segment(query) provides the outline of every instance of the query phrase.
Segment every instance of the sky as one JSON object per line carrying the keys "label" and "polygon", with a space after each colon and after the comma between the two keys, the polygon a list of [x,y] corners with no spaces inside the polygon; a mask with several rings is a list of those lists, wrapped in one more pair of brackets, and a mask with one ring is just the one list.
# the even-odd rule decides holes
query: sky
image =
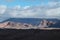
{"label": "sky", "polygon": [[8,18],[56,18],[60,19],[60,0],[0,0],[0,21],[4,20]]}

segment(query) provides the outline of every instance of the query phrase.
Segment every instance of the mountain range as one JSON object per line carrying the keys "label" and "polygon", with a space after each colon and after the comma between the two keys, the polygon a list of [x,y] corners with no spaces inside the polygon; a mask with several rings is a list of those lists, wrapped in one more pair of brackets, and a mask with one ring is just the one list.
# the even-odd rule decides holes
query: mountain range
{"label": "mountain range", "polygon": [[[44,19],[42,18],[9,18],[9,19],[2,21],[5,22],[9,21],[14,22],[25,23],[31,24],[34,25],[39,25],[39,23]],[[60,27],[60,20],[58,19],[46,19],[44,20],[50,21],[57,22],[56,25],[57,27],[59,25]]]}

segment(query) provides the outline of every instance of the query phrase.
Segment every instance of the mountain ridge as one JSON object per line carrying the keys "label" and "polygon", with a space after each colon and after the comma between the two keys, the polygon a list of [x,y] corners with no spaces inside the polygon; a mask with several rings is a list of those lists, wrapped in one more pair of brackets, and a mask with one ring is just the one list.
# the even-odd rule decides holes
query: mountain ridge
{"label": "mountain ridge", "polygon": [[36,28],[36,29],[48,27],[56,27],[56,28],[60,26],[59,23],[60,25],[60,20],[56,19],[44,19],[32,18],[11,18],[4,21],[5,22],[0,23],[0,26],[3,28],[19,28],[23,29],[22,28],[24,29],[27,28],[25,29],[29,28],[27,29],[32,28]]}

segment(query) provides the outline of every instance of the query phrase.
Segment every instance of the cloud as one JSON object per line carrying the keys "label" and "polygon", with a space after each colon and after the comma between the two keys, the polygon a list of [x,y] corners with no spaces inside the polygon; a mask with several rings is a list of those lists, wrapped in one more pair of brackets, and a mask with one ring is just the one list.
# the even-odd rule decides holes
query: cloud
{"label": "cloud", "polygon": [[45,15],[46,14],[42,13],[43,10],[39,7],[26,7],[28,6],[24,7],[23,9],[19,8],[17,8],[17,10],[13,8],[13,10],[7,11],[10,16],[11,14],[11,17],[15,17],[19,18],[23,17],[21,18],[30,18],[41,17]]}
{"label": "cloud", "polygon": [[45,17],[50,17],[48,18],[53,17],[51,18],[56,17],[58,17],[56,16],[60,17],[59,14],[60,16],[60,10],[59,12],[60,8],[60,7],[56,8],[54,8],[50,7],[52,8],[48,7],[48,8],[36,6],[37,7],[31,7],[24,9],[18,9],[20,8],[12,9],[14,8],[10,9],[7,9],[3,15],[1,15],[5,17],[9,17],[22,18],[40,18],[38,17],[42,18],[40,17],[44,18]]}
{"label": "cloud", "polygon": [[0,6],[0,9],[1,13],[0,13],[2,17],[8,17],[21,18],[59,18],[60,16],[60,2],[59,2],[55,0],[54,2],[54,0],[49,2],[48,1],[47,5],[37,6],[28,6],[22,7],[19,5],[17,5],[11,8],[6,8],[6,6],[5,6],[1,7],[4,8],[2,11]]}
{"label": "cloud", "polygon": [[16,5],[16,7],[15,5],[13,9],[17,10],[21,8],[21,6],[20,5]]}
{"label": "cloud", "polygon": [[47,17],[60,17],[60,6],[59,8],[51,9],[46,11],[47,15]]}
{"label": "cloud", "polygon": [[30,8],[30,6],[25,6],[24,9],[26,9]]}
{"label": "cloud", "polygon": [[0,14],[3,14],[6,10],[7,6],[4,5],[0,5]]}

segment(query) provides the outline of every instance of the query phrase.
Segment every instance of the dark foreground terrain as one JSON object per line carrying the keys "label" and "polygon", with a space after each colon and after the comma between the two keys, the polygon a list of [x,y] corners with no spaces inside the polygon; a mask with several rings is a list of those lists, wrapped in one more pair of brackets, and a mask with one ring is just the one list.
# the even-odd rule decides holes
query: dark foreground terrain
{"label": "dark foreground terrain", "polygon": [[56,40],[60,39],[60,30],[56,29],[58,30],[46,30],[34,29],[22,29],[24,30],[20,29],[0,29],[0,40]]}

